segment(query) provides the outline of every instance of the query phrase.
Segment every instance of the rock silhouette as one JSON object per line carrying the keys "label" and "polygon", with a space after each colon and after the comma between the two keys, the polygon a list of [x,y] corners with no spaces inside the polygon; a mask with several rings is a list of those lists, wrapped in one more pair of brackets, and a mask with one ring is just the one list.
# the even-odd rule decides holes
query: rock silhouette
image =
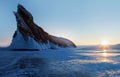
{"label": "rock silhouette", "polygon": [[26,49],[24,50],[29,49],[47,49],[51,48],[52,49],[69,47],[76,47],[76,46],[73,42],[69,40],[64,38],[58,37],[51,35],[42,29],[41,27],[34,23],[33,17],[23,6],[19,4],[18,7],[17,12],[14,12],[16,18],[17,24],[17,29],[14,34],[13,37],[12,44],[11,42],[10,48],[13,49],[24,49],[22,50]]}

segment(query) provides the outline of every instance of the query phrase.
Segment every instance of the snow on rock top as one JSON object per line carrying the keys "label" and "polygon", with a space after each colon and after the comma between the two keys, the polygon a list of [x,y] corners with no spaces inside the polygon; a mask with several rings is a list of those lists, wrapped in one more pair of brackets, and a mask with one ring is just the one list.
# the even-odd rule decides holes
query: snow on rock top
{"label": "snow on rock top", "polygon": [[33,18],[33,17],[23,6],[19,4],[18,7],[18,8],[17,12],[14,12],[14,13],[16,17],[17,25],[17,29],[14,34],[13,37],[12,44],[11,42],[10,48],[13,49],[45,49],[54,48],[52,49],[56,48],[60,48],[63,47],[61,48],[72,47],[76,47],[76,46],[73,42],[69,40],[64,38],[58,37],[51,35],[46,32],[40,27],[34,23]]}

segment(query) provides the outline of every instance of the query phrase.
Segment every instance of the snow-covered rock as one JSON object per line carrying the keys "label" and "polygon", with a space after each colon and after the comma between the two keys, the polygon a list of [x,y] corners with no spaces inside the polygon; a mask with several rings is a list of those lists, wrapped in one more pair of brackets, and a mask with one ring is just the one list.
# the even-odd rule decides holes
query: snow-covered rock
{"label": "snow-covered rock", "polygon": [[21,5],[19,3],[17,12],[14,12],[14,13],[16,17],[17,25],[17,29],[14,34],[12,42],[10,46],[11,49],[46,49],[53,48],[51,49],[60,48],[63,47],[61,48],[72,47],[76,47],[76,46],[73,42],[69,40],[64,38],[58,37],[51,35],[43,30],[42,28],[35,24],[33,20],[33,16]]}

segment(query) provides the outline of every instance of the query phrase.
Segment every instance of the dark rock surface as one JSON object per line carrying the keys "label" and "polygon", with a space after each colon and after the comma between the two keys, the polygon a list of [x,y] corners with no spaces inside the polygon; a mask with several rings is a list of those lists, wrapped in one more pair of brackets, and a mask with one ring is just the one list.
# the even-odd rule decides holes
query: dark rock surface
{"label": "dark rock surface", "polygon": [[[29,36],[30,37],[32,38],[38,43],[46,44],[51,43],[60,47],[76,47],[76,46],[73,42],[69,40],[64,38],[58,37],[51,35],[42,29],[41,27],[34,23],[33,17],[23,6],[19,4],[18,7],[17,12],[14,12],[14,13],[16,17],[17,25],[17,29],[14,34],[13,36],[13,40],[15,39],[18,34],[17,32],[19,31],[22,35],[22,36],[26,42],[27,41]],[[55,48],[51,46],[50,46],[50,48]]]}

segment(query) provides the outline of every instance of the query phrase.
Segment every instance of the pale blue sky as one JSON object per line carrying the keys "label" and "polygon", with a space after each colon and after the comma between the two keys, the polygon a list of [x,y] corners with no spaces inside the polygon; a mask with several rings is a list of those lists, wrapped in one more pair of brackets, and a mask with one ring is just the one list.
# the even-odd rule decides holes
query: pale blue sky
{"label": "pale blue sky", "polygon": [[14,16],[13,11],[16,11],[18,3],[22,4],[25,8],[29,10],[32,14],[36,23],[43,28],[44,28],[44,30],[51,34],[58,36],[67,38],[71,40],[77,44],[78,45],[82,45],[82,44],[86,45],[88,44],[90,45],[95,44],[99,44],[103,38],[104,39],[109,40],[111,44],[115,44],[120,43],[120,0],[0,0],[0,42],[0,46],[2,46],[9,45],[12,39],[12,36],[13,34],[16,29],[16,21]]}

